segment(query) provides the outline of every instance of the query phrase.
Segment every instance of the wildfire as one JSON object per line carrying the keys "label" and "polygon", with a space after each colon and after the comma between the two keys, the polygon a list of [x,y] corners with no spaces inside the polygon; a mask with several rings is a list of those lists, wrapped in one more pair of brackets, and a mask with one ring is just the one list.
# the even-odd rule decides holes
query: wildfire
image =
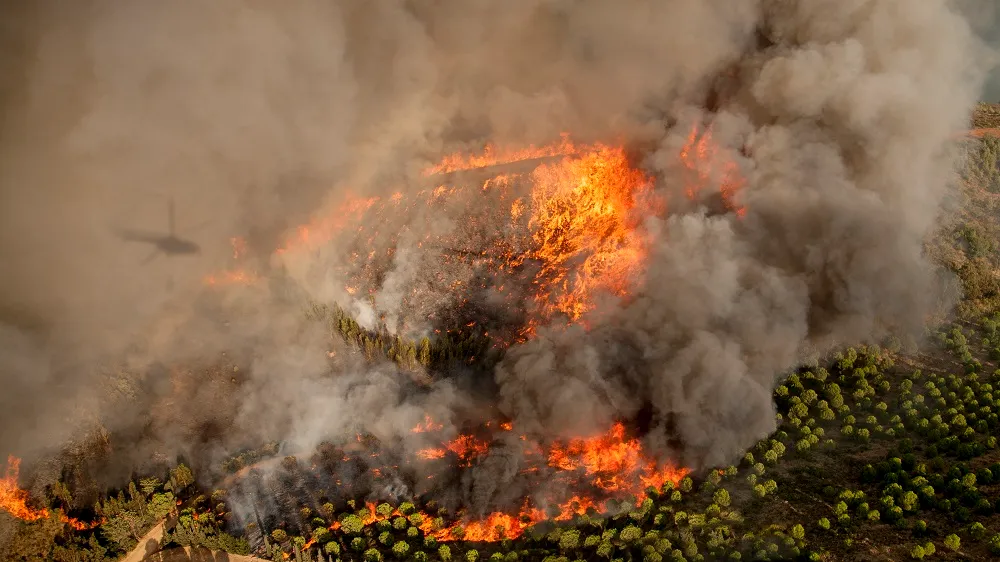
{"label": "wildfire", "polygon": [[429,416],[425,415],[424,421],[418,424],[413,428],[411,430],[412,433],[421,433],[437,431],[443,428],[443,425],[437,423]]}
{"label": "wildfire", "polygon": [[[429,252],[440,251],[445,263],[474,264],[487,270],[488,285],[473,287],[468,278],[449,277],[449,271],[428,272],[435,282],[456,292],[455,303],[467,303],[469,290],[489,289],[501,301],[524,311],[523,324],[515,334],[497,334],[495,327],[479,317],[461,319],[463,329],[489,334],[505,345],[531,338],[538,327],[558,319],[585,325],[601,294],[627,298],[639,285],[648,248],[643,226],[648,218],[665,214],[667,202],[654,189],[654,180],[632,164],[624,147],[601,144],[576,144],[566,135],[551,145],[508,148],[489,145],[480,154],[452,154],[423,171],[429,182],[424,190],[397,191],[386,197],[345,196],[328,212],[295,229],[275,250],[276,255],[314,251],[334,242],[344,250],[343,276],[345,292],[358,298],[374,297],[400,246],[403,232],[410,244]],[[609,500],[632,497],[641,502],[649,488],[659,489],[682,480],[690,471],[652,458],[620,422],[601,434],[564,441],[536,441],[522,434],[520,441],[525,462],[519,473],[529,480],[555,477],[568,484],[566,496],[527,499],[518,513],[500,512],[438,528],[426,514],[419,528],[441,540],[491,541],[518,538],[528,527],[548,519],[563,521],[591,511],[606,512]],[[730,213],[738,217],[746,213],[737,196],[746,183],[735,160],[714,141],[711,127],[694,126],[677,158],[684,177],[684,194],[695,202],[714,190]],[[413,461],[470,467],[488,453],[493,440],[485,430],[444,438],[417,452]],[[462,228],[442,233],[424,215],[443,206],[450,217],[462,217]],[[211,284],[252,282],[256,277],[238,268],[209,278]],[[427,415],[409,431],[417,435],[442,431],[443,426]],[[463,185],[463,175],[445,176],[453,172],[477,169],[492,177]],[[515,420],[484,424],[489,431],[513,432]],[[363,521],[369,525],[386,518],[370,503]],[[527,302],[518,301],[515,286],[531,286]],[[234,260],[241,260],[246,248],[234,242]],[[525,161],[525,166],[486,169]],[[417,298],[419,290],[414,287],[407,298]]]}
{"label": "wildfire", "polygon": [[[571,479],[576,476],[603,494],[600,498],[581,491],[564,500],[549,498],[549,502],[557,507],[553,515],[534,507],[527,499],[518,514],[495,512],[482,519],[459,521],[443,529],[432,529],[428,520],[420,527],[441,541],[455,540],[492,541],[517,538],[533,525],[550,518],[559,521],[565,521],[592,510],[599,513],[607,512],[607,498],[632,496],[640,503],[646,497],[648,488],[661,489],[668,484],[675,485],[691,472],[687,469],[666,463],[659,463],[645,455],[638,439],[628,438],[623,424],[615,423],[606,433],[592,437],[573,439],[567,443],[555,442],[543,450],[537,443],[526,444],[525,456],[530,458],[535,450],[542,463]],[[449,451],[455,454],[462,466],[470,466],[474,458],[488,452],[490,443],[469,435],[462,435],[440,447],[421,450],[416,455],[423,460],[443,459]],[[381,520],[371,503],[366,525]],[[540,466],[532,466],[522,472],[526,473],[539,473]],[[511,422],[501,422],[501,431],[511,431]],[[522,441],[528,441],[526,436],[522,436]]]}
{"label": "wildfire", "polygon": [[480,154],[469,155],[461,153],[455,153],[445,157],[436,165],[423,170],[427,176],[464,170],[468,170],[537,159],[560,156],[566,156],[576,154],[579,150],[570,140],[568,134],[563,134],[559,143],[540,147],[532,145],[524,149],[519,149],[507,147],[501,148],[489,143]]}
{"label": "wildfire", "polygon": [[[664,213],[667,203],[653,190],[653,179],[632,165],[623,147],[601,144],[575,144],[565,133],[557,143],[524,148],[489,145],[479,154],[453,153],[425,170],[423,174],[452,181],[445,173],[530,161],[530,171],[488,170],[492,175],[477,187],[470,185],[443,183],[414,192],[396,191],[387,197],[362,197],[348,193],[329,211],[296,228],[277,248],[276,255],[313,251],[336,240],[344,249],[346,260],[341,266],[347,295],[376,295],[379,282],[390,268],[402,231],[424,250],[443,252],[446,261],[486,264],[496,281],[495,292],[513,307],[525,308],[511,291],[504,291],[506,277],[528,271],[532,302],[524,312],[523,325],[513,336],[489,331],[502,346],[530,339],[538,327],[558,318],[586,324],[584,316],[595,308],[595,297],[601,293],[627,297],[640,280],[646,249],[642,226],[646,218]],[[736,195],[746,184],[735,161],[713,139],[712,129],[693,126],[679,155],[687,196],[693,200],[712,187],[737,217],[746,211],[736,203]],[[465,216],[468,228],[441,235],[430,221],[415,220],[425,208],[446,205],[450,216]],[[206,277],[208,285],[250,284],[258,276],[239,267]],[[467,303],[463,291],[474,289],[459,279],[449,279],[445,271],[427,272],[456,293],[455,303]],[[242,238],[233,238],[234,260],[239,261],[247,252]],[[379,227],[404,223],[383,233]]]}
{"label": "wildfire", "polygon": [[[15,517],[27,521],[34,521],[49,517],[50,513],[49,509],[33,509],[28,504],[28,495],[27,491],[20,489],[17,482],[19,473],[20,459],[9,456],[5,477],[0,480],[0,507]],[[88,524],[67,516],[59,512],[59,517],[62,522],[77,530],[84,530],[94,527],[98,523]]]}
{"label": "wildfire", "polygon": [[206,285],[213,286],[236,285],[245,285],[256,281],[257,277],[255,274],[241,269],[236,270],[228,270],[206,276],[203,281]]}
{"label": "wildfire", "polygon": [[469,466],[473,458],[485,454],[489,448],[489,443],[472,435],[462,434],[453,440],[446,443],[442,447],[436,448],[429,448],[423,449],[417,452],[417,457],[426,460],[437,460],[445,457],[449,451],[455,455],[459,462],[459,466]]}
{"label": "wildfire", "polygon": [[[645,248],[637,226],[643,217],[640,205],[652,200],[652,181],[641,172],[630,167],[624,149],[597,145],[582,156],[564,159],[557,163],[540,165],[532,174],[534,188],[531,193],[533,212],[529,225],[535,245],[529,256],[543,264],[537,278],[541,280],[535,299],[541,310],[540,321],[560,312],[574,322],[592,307],[592,295],[600,289],[621,296],[627,293],[644,256]],[[582,258],[576,266],[570,262]]]}
{"label": "wildfire", "polygon": [[282,246],[276,250],[277,254],[300,251],[312,250],[327,243],[346,228],[353,220],[362,216],[377,203],[381,201],[379,197],[361,198],[348,194],[332,213],[319,217],[308,224],[299,226],[292,235],[287,238]]}
{"label": "wildfire", "polygon": [[740,172],[738,163],[722,154],[718,146],[714,141],[711,127],[703,131],[696,125],[690,129],[685,145],[679,155],[680,162],[688,172],[685,182],[685,191],[689,199],[695,200],[703,189],[715,180],[719,185],[719,190],[727,207],[732,210],[739,216],[745,216],[745,208],[735,204],[735,196],[745,185],[746,181]]}

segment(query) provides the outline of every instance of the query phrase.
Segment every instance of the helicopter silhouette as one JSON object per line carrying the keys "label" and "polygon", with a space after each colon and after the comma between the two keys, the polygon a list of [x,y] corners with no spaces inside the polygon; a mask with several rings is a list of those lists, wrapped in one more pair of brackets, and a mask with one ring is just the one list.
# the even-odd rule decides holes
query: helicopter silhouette
{"label": "helicopter silhouette", "polygon": [[168,234],[162,234],[126,229],[118,229],[117,235],[121,239],[128,242],[135,242],[149,244],[154,246],[154,252],[141,263],[147,263],[161,254],[167,256],[191,255],[201,253],[201,248],[197,243],[176,236],[175,215],[175,208],[173,198],[168,201]]}

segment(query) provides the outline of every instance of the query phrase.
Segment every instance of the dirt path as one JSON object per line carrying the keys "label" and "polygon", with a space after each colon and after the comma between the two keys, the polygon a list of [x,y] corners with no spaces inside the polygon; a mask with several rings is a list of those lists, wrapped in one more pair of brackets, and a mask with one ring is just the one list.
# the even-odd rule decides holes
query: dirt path
{"label": "dirt path", "polygon": [[222,551],[213,551],[206,548],[196,547],[181,547],[160,551],[160,543],[164,534],[164,522],[162,521],[155,526],[141,539],[133,550],[120,560],[120,562],[269,562],[260,558],[233,554]]}
{"label": "dirt path", "polygon": [[146,559],[149,555],[159,550],[159,541],[163,538],[164,530],[164,522],[162,521],[155,526],[144,536],[139,541],[136,547],[124,557],[119,562],[141,562]]}

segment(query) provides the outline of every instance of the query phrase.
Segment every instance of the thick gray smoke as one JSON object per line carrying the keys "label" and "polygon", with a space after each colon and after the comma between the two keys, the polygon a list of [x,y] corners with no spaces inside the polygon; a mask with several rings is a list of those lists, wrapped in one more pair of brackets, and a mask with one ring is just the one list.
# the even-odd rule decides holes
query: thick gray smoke
{"label": "thick gray smoke", "polygon": [[[264,0],[84,0],[70,3],[41,0],[3,8],[4,87],[0,174],[0,346],[0,451],[33,456],[58,448],[83,419],[99,421],[118,434],[131,436],[135,463],[158,454],[212,455],[266,438],[281,438],[291,452],[368,432],[408,453],[428,444],[408,431],[428,413],[447,424],[470,402],[493,402],[525,433],[555,437],[602,431],[615,419],[652,415],[646,443],[654,454],[697,468],[725,463],[775,427],[771,393],[775,379],[809,355],[918,328],[940,296],[940,282],[920,246],[937,218],[953,166],[948,142],[966,123],[992,60],[955,3],[944,0],[682,0],[664,1],[310,0],[278,4]],[[359,360],[301,313],[307,300],[340,305],[372,325],[378,320],[426,331],[428,315],[456,307],[446,287],[475,275],[411,233],[462,234],[470,215],[462,205],[380,216],[382,231],[401,232],[398,242],[341,235],[307,254],[267,259],[286,232],[316,215],[336,214],[345,194],[412,198],[429,184],[418,172],[443,153],[493,142],[523,145],[550,141],[565,130],[582,139],[620,139],[636,147],[671,211],[642,225],[650,244],[640,288],[626,300],[609,299],[583,328],[542,327],[537,338],[509,350],[487,390],[442,376],[427,387],[425,378]],[[737,162],[747,183],[736,198],[746,216],[720,212],[709,196],[684,203],[686,172],[677,157],[693,125],[711,126],[721,162]],[[206,293],[202,277],[228,265],[233,235],[246,235],[257,266],[287,271],[287,277],[255,288]],[[396,243],[372,303],[347,292],[353,252],[385,251]],[[116,234],[126,230],[164,233],[172,204],[178,235],[200,245],[199,254],[166,257]],[[488,476],[464,485],[467,495],[489,503],[515,472],[504,459],[489,458]],[[215,361],[223,351],[232,362],[208,380],[184,368]],[[128,374],[107,375],[124,362]]]}

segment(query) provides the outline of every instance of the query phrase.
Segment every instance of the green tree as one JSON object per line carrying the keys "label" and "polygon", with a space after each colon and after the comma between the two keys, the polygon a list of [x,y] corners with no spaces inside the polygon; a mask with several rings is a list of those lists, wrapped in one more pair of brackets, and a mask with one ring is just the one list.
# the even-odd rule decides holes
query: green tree
{"label": "green tree", "polygon": [[988,548],[992,554],[1000,555],[1000,532],[991,536],[987,544]]}
{"label": "green tree", "polygon": [[392,547],[392,551],[395,556],[399,558],[404,558],[410,549],[408,543],[404,541],[399,541],[394,543]]}
{"label": "green tree", "polygon": [[793,538],[800,541],[804,540],[805,536],[805,530],[801,524],[796,524],[792,526],[790,533]]}
{"label": "green tree", "polygon": [[559,546],[561,550],[566,551],[576,549],[579,545],[580,534],[578,530],[570,530],[562,533],[562,534],[559,540]]}
{"label": "green tree", "polygon": [[722,507],[728,507],[731,502],[730,494],[725,488],[721,488],[714,493],[713,497],[714,503]]}
{"label": "green tree", "polygon": [[642,536],[642,532],[640,528],[633,525],[629,525],[622,530],[619,536],[623,542],[630,543],[638,541]]}
{"label": "green tree", "polygon": [[192,472],[185,464],[179,464],[177,467],[170,471],[170,490],[174,492],[178,492],[183,490],[195,482],[195,480]]}
{"label": "green tree", "polygon": [[431,360],[430,340],[426,337],[423,337],[420,341],[417,353],[418,362],[422,365],[426,367],[430,366]]}
{"label": "green tree", "polygon": [[169,491],[167,492],[154,494],[148,505],[148,512],[149,516],[156,520],[164,518],[173,510],[176,505],[174,495]]}
{"label": "green tree", "polygon": [[153,477],[148,477],[140,480],[140,487],[144,494],[148,495],[153,494],[157,490],[163,485],[159,478]]}
{"label": "green tree", "polygon": [[956,551],[960,550],[960,538],[955,534],[951,534],[946,536],[944,540],[944,544],[949,550]]}
{"label": "green tree", "polygon": [[341,524],[341,528],[345,534],[356,534],[361,532],[364,527],[364,523],[362,519],[356,515],[352,514],[349,514],[342,519]]}

